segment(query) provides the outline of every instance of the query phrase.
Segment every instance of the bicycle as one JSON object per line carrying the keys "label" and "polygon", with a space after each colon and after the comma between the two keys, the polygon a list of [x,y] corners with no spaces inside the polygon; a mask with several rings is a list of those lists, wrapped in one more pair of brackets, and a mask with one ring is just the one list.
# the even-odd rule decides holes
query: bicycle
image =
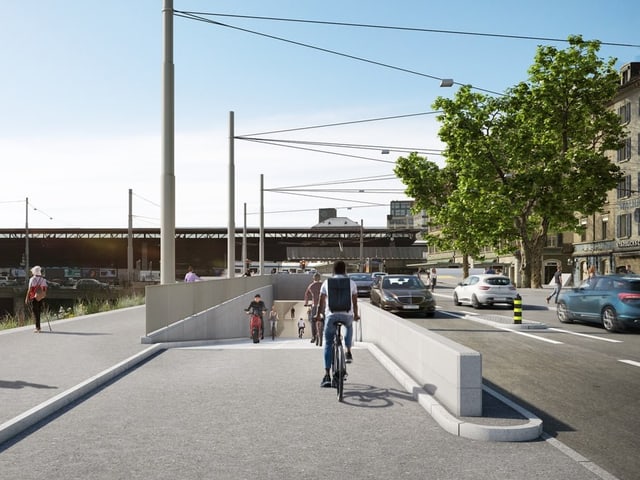
{"label": "bicycle", "polygon": [[347,376],[346,361],[343,342],[342,331],[343,322],[338,321],[335,322],[336,330],[334,338],[331,369],[332,371],[332,377],[337,390],[338,401],[343,402],[344,381]]}
{"label": "bicycle", "polygon": [[251,337],[254,343],[259,343],[260,339],[262,335],[261,328],[261,318],[259,314],[260,312],[254,309],[245,312],[251,317],[250,321],[250,325]]}

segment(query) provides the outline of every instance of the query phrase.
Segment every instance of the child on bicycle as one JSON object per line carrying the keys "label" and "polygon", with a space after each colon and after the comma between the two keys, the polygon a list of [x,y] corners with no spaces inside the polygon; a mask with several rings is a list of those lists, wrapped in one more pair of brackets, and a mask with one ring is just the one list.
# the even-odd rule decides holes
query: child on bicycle
{"label": "child on bicycle", "polygon": [[[325,373],[321,383],[321,387],[332,387],[332,380],[330,374],[330,370],[332,361],[333,343],[336,330],[335,322],[340,322],[344,324],[347,330],[345,338],[346,356],[347,364],[353,360],[351,351],[351,347],[353,332],[352,321],[359,320],[357,300],[358,300],[357,287],[354,281],[350,279],[348,284],[349,292],[339,292],[348,299],[347,304],[335,309],[337,311],[333,311],[329,306],[334,304],[333,300],[329,297],[329,278],[323,282],[320,292],[320,298],[316,320],[320,320],[321,314],[324,310],[325,325],[324,330],[324,349],[323,353]],[[343,260],[339,260],[334,263],[334,277],[345,278],[349,278],[346,274],[346,266]]]}

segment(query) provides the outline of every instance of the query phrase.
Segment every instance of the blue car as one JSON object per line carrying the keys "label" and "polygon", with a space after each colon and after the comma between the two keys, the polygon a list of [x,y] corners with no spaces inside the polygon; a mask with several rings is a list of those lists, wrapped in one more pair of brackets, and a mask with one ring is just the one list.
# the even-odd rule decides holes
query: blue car
{"label": "blue car", "polygon": [[606,330],[611,332],[622,331],[631,327],[640,327],[640,275],[608,275],[593,277],[582,282],[579,287],[561,291],[558,299],[557,310],[557,315],[560,322],[569,323],[576,321],[581,321],[603,325]]}

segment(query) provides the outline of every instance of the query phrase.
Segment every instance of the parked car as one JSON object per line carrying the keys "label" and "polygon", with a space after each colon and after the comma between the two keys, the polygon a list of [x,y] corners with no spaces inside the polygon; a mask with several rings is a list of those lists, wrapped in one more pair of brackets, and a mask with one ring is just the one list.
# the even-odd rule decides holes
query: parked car
{"label": "parked car", "polygon": [[92,278],[86,278],[84,279],[78,279],[75,284],[73,288],[80,290],[105,290],[109,288],[109,285]]}
{"label": "parked car", "polygon": [[358,296],[368,297],[370,295],[371,287],[373,283],[373,276],[369,273],[349,273],[348,276],[356,283],[358,292]]}
{"label": "parked car", "polygon": [[0,276],[0,286],[9,286],[13,284],[13,283],[9,278],[8,276]]}
{"label": "parked car", "polygon": [[62,287],[60,283],[56,281],[50,280],[46,280],[47,286],[47,288],[57,289]]}
{"label": "parked car", "polygon": [[414,313],[421,314],[425,316],[433,316],[435,312],[435,301],[433,296],[427,287],[418,276],[412,275],[406,275],[395,274],[377,277],[372,287],[370,295],[371,303],[387,311],[394,313]]}
{"label": "parked car", "polygon": [[474,308],[479,308],[485,305],[506,304],[513,308],[513,302],[517,292],[509,277],[497,274],[475,274],[466,278],[454,288],[453,301],[456,306],[465,303],[469,304]]}
{"label": "parked car", "polygon": [[576,320],[603,325],[606,330],[611,332],[622,331],[629,327],[640,327],[640,275],[607,275],[594,277],[584,281],[576,288],[561,290],[558,300],[557,309],[557,315],[560,322],[570,323]]}

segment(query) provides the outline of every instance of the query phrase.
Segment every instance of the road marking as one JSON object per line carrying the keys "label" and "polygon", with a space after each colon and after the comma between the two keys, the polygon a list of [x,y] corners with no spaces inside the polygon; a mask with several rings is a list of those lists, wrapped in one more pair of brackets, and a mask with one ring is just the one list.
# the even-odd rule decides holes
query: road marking
{"label": "road marking", "polygon": [[623,341],[613,339],[605,338],[593,335],[585,334],[557,328],[549,328],[549,330],[560,332],[583,337],[590,338],[603,341],[614,343],[623,343]]}
{"label": "road marking", "polygon": [[539,336],[528,333],[527,333],[510,328],[505,327],[495,326],[495,328],[496,328],[507,331],[517,334],[532,338],[538,340],[539,340],[556,345],[560,345],[564,343],[560,341],[553,340]]}
{"label": "road marking", "polygon": [[[440,310],[438,310],[442,313],[458,318],[481,323],[486,324],[498,329],[518,334],[538,340],[539,340],[556,345],[560,345],[564,343],[563,342],[550,339],[517,330],[513,328],[503,327],[496,323],[497,322],[485,321],[478,313],[472,312],[464,312],[464,317],[457,313]],[[478,318],[468,318],[471,316],[478,316]]]}
{"label": "road marking", "polygon": [[640,362],[635,361],[631,360],[619,360],[620,362],[628,364],[633,366],[640,367]]}

